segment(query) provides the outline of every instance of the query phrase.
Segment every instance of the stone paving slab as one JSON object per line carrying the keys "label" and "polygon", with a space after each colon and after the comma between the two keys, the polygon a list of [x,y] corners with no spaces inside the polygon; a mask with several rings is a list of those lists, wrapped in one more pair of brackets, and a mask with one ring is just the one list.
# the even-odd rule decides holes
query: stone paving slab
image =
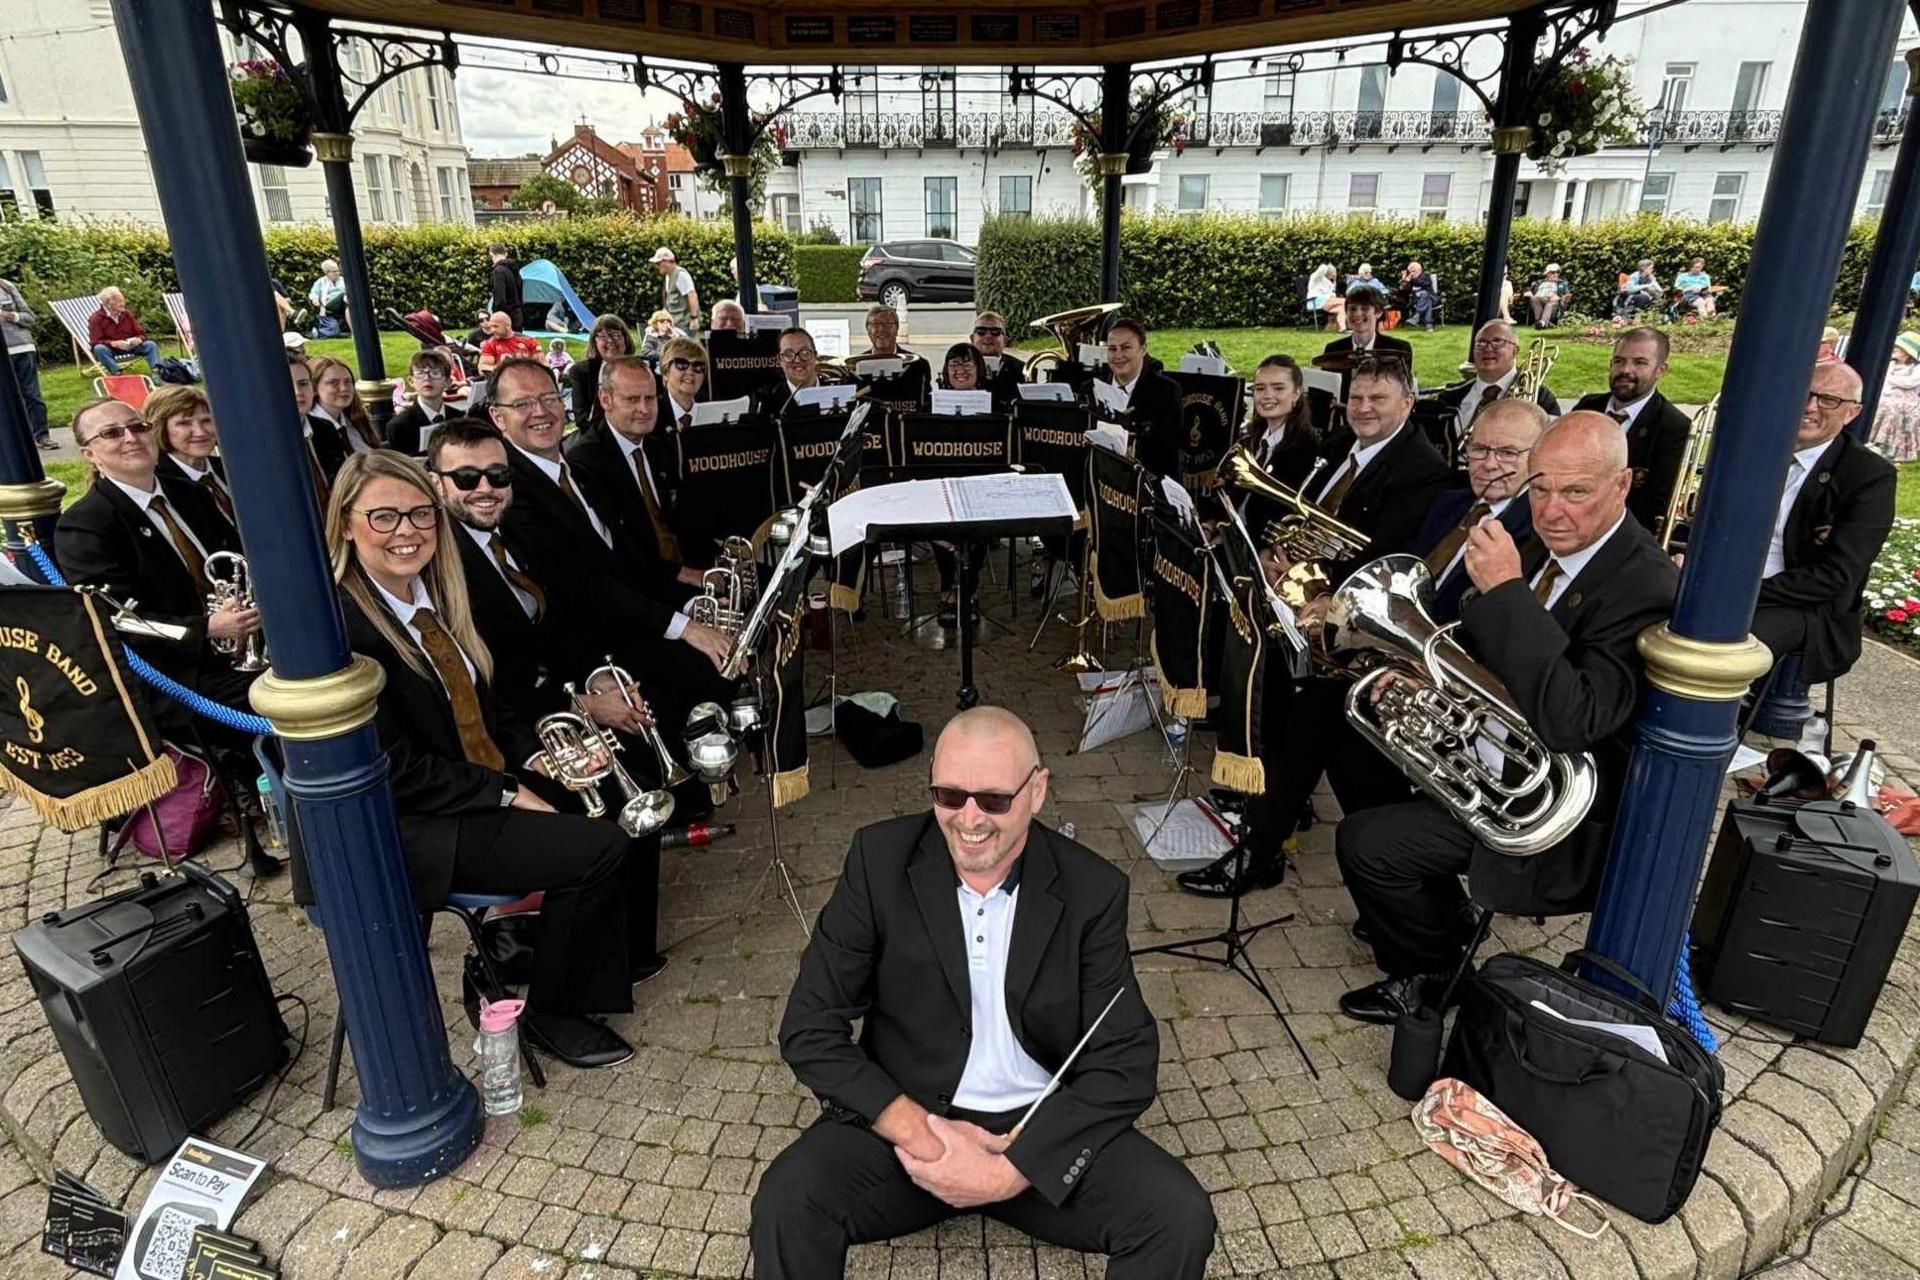
{"label": "stone paving slab", "polygon": [[[1186,1161],[1212,1197],[1221,1232],[1208,1274],[1334,1278],[1542,1277],[1716,1280],[1746,1273],[1787,1247],[1806,1255],[1771,1276],[1909,1276],[1920,1257],[1920,1093],[1908,1082],[1920,1026],[1920,943],[1910,934],[1860,1048],[1832,1051],[1710,1009],[1727,1073],[1727,1110],[1694,1196],[1672,1221],[1651,1227],[1614,1212],[1612,1232],[1591,1243],[1510,1209],[1424,1149],[1384,1079],[1390,1033],[1338,1017],[1338,993],[1378,976],[1347,928],[1353,917],[1322,821],[1304,835],[1287,884],[1247,899],[1249,919],[1295,914],[1260,936],[1250,953],[1319,1073],[1313,1076],[1262,999],[1245,982],[1193,960],[1156,954],[1137,961],[1142,991],[1161,1022],[1159,1094],[1140,1127]],[[376,1192],[354,1172],[349,1134],[357,1092],[349,1056],[336,1109],[320,1109],[327,1045],[337,1012],[323,937],[288,900],[285,880],[247,886],[256,936],[274,986],[306,1001],[305,1041],[263,1120],[260,1096],[209,1132],[272,1159],[265,1187],[236,1223],[293,1277],[570,1280],[751,1275],[747,1215],[762,1169],[818,1112],[779,1058],[773,1038],[804,938],[790,908],[772,894],[766,789],[754,778],[722,816],[740,828],[731,842],[665,854],[662,927],[673,962],[615,1025],[639,1047],[634,1061],[607,1072],[579,1072],[554,1063],[519,1115],[490,1122],[483,1147],[450,1176],[425,1188]],[[1175,763],[1152,733],[1076,755],[1082,709],[1072,684],[1043,660],[1068,642],[1059,626],[1029,655],[1035,605],[1022,596],[1011,634],[987,627],[977,677],[986,699],[1016,708],[1033,726],[1054,779],[1049,813],[1131,877],[1133,941],[1143,946],[1220,928],[1225,907],[1181,894],[1124,827],[1120,804],[1165,790]],[[153,1174],[100,1141],[18,966],[0,966],[0,1238],[9,1277],[69,1274],[37,1247],[50,1161],[137,1206]],[[925,758],[868,772],[816,739],[812,795],[781,812],[782,853],[808,917],[825,901],[855,828],[924,805]],[[1106,1266],[968,1214],[933,1231],[852,1251],[849,1276],[1098,1278]],[[933,628],[909,637],[888,613],[906,603],[880,588],[840,651],[840,690],[888,689],[932,737],[951,714],[958,661]],[[92,833],[64,836],[18,805],[0,815],[0,924],[11,932],[39,913],[86,899],[97,861]],[[471,1037],[457,1003],[463,936],[442,927],[430,947],[456,1064],[472,1067]],[[1498,921],[1493,946],[1557,959],[1584,939],[1585,918]],[[1842,692],[1839,734],[1848,743],[1898,706],[1862,707]],[[1897,737],[1886,759],[1895,779],[1920,777]],[[1135,648],[1131,630],[1115,629],[1108,649],[1119,663]],[[206,856],[216,869],[239,861],[232,842]],[[989,612],[1007,617],[1006,594],[986,587]],[[1837,1208],[1841,1218],[1804,1237],[1805,1223]]]}

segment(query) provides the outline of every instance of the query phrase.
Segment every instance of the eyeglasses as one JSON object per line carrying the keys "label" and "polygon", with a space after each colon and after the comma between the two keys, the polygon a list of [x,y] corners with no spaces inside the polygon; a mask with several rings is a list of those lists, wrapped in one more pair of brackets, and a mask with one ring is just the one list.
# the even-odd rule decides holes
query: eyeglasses
{"label": "eyeglasses", "polygon": [[670,369],[676,372],[692,372],[704,375],[708,365],[703,361],[681,358],[674,358],[668,362]]}
{"label": "eyeglasses", "polygon": [[403,518],[416,530],[431,530],[437,526],[439,518],[438,508],[431,504],[425,504],[405,510],[389,507],[358,509],[370,529],[381,534],[392,533],[398,528]]}
{"label": "eyeglasses", "polygon": [[1823,393],[1810,391],[1808,398],[1818,404],[1822,409],[1831,411],[1839,409],[1847,405],[1853,405],[1862,404],[1860,400]]}
{"label": "eyeglasses", "polygon": [[496,401],[495,407],[512,411],[517,413],[529,411],[536,405],[555,413],[563,412],[567,403],[566,397],[556,392],[535,396],[526,397],[513,401]]}
{"label": "eyeglasses", "polygon": [[988,336],[1004,336],[1006,331],[1003,327],[995,326],[975,326],[972,331],[975,335]]}
{"label": "eyeglasses", "polygon": [[1489,458],[1497,459],[1501,464],[1510,466],[1516,464],[1530,452],[1529,450],[1510,447],[1497,447],[1475,444],[1467,444],[1462,451],[1469,462],[1485,461]]}
{"label": "eyeglasses", "polygon": [[983,791],[970,791],[960,788],[930,785],[928,791],[934,805],[939,808],[957,811],[964,808],[969,800],[973,801],[982,812],[989,815],[1004,815],[1009,811],[1014,801],[1042,767],[1037,763],[1013,792]]}
{"label": "eyeglasses", "polygon": [[111,425],[93,433],[86,441],[80,442],[82,447],[102,441],[113,442],[119,441],[129,435],[144,436],[154,431],[156,426],[151,422],[143,419],[135,419],[125,423]]}
{"label": "eyeglasses", "polygon": [[1477,351],[1496,351],[1502,348],[1517,346],[1515,342],[1503,339],[1479,339],[1472,342],[1473,349]]}
{"label": "eyeglasses", "polygon": [[812,349],[799,349],[779,352],[778,358],[783,363],[798,363],[815,358],[817,352]]}
{"label": "eyeglasses", "polygon": [[450,379],[451,374],[445,371],[436,369],[419,369],[412,371],[411,376],[417,379],[432,381],[441,381]]}
{"label": "eyeglasses", "polygon": [[473,466],[462,466],[447,470],[434,469],[432,473],[448,480],[461,492],[470,492],[476,489],[482,477],[495,489],[506,489],[512,485],[512,474],[509,464],[501,463],[482,468]]}

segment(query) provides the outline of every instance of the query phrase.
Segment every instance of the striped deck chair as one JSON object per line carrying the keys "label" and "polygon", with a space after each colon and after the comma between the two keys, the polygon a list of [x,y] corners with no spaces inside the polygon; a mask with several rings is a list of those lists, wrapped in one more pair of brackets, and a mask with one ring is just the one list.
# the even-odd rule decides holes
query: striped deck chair
{"label": "striped deck chair", "polygon": [[193,339],[191,324],[183,293],[177,292],[164,293],[164,301],[173,326],[188,358],[197,358],[197,353]]}
{"label": "striped deck chair", "polygon": [[91,365],[101,373],[117,375],[119,370],[101,368],[98,361],[93,357],[88,335],[89,321],[92,314],[100,308],[99,300],[93,296],[81,297],[50,301],[50,306],[62,323],[73,345],[76,364]]}

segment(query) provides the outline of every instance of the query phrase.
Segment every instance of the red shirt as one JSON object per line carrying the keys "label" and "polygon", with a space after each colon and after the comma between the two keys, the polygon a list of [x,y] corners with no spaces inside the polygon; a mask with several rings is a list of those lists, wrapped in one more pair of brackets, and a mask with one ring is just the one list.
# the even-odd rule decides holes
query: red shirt
{"label": "red shirt", "polygon": [[107,309],[103,306],[90,315],[88,329],[90,346],[132,338],[146,339],[148,335],[130,309],[122,311],[117,320],[108,315]]}
{"label": "red shirt", "polygon": [[482,356],[493,364],[513,356],[525,356],[538,357],[542,350],[538,340],[525,335],[516,334],[508,338],[491,337],[483,341],[480,348]]}

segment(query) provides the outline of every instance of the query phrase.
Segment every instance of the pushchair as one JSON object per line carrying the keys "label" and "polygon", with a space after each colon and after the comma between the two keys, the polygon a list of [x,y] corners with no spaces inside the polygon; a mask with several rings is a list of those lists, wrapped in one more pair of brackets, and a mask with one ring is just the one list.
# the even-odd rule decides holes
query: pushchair
{"label": "pushchair", "polygon": [[[403,314],[391,306],[384,311],[388,321],[417,339],[423,349],[437,351],[448,359],[452,367],[451,385],[447,396],[448,402],[469,412],[478,408],[478,401],[470,394],[480,386],[477,368],[478,348],[465,341],[448,337],[438,316],[425,309]],[[412,399],[404,376],[397,380],[394,396],[395,409],[403,407]]]}

